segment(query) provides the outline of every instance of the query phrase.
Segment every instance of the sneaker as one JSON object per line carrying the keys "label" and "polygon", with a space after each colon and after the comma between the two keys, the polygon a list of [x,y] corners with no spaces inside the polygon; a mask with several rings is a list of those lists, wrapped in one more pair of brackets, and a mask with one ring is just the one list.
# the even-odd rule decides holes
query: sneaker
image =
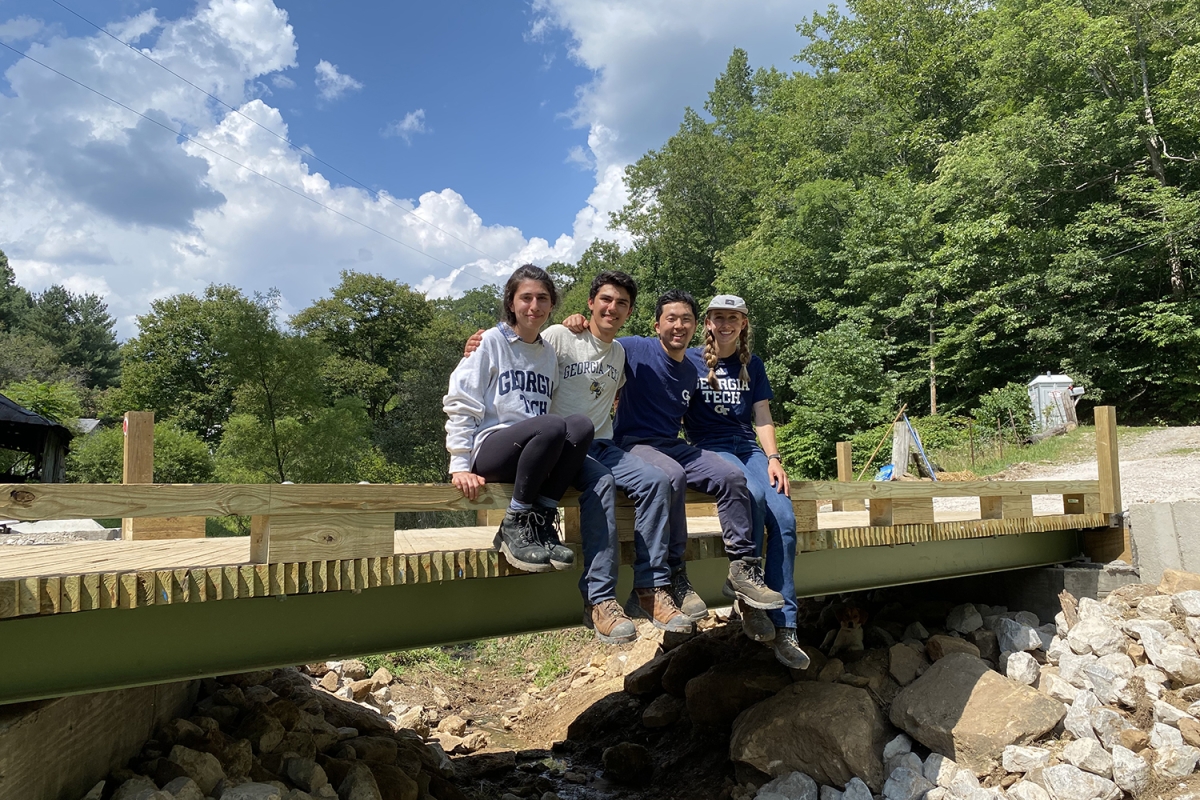
{"label": "sneaker", "polygon": [[693,629],[692,622],[677,607],[667,587],[634,589],[624,607],[626,614],[632,618],[646,618],[657,628],[671,633],[691,633]]}
{"label": "sneaker", "polygon": [[760,564],[760,559],[749,557],[730,561],[729,574],[722,591],[724,596],[741,600],[743,604],[757,609],[768,610],[781,609],[784,605],[784,599],[781,594],[767,587]]}
{"label": "sneaker", "polygon": [[494,539],[493,545],[514,568],[529,572],[547,572],[554,569],[550,562],[550,554],[541,543],[533,524],[531,512],[520,512],[508,509]]}
{"label": "sneaker", "polygon": [[686,565],[681,564],[671,569],[671,583],[669,587],[673,600],[681,612],[693,622],[697,622],[706,618],[708,613],[707,606],[695,591],[692,586],[686,572]]}
{"label": "sneaker", "polygon": [[793,669],[803,670],[810,666],[810,657],[800,648],[795,628],[785,627],[779,627],[776,631],[773,647],[776,658],[779,662]]}
{"label": "sneaker", "polygon": [[563,570],[571,568],[574,562],[575,554],[573,550],[562,543],[558,530],[558,520],[557,509],[535,507],[531,513],[531,521],[543,546],[549,554],[549,562],[555,570]]}
{"label": "sneaker", "polygon": [[770,642],[776,638],[776,628],[768,614],[764,611],[750,607],[739,600],[735,600],[735,607],[741,616],[743,632],[750,639],[757,642]]}
{"label": "sneaker", "polygon": [[585,627],[594,630],[598,639],[604,644],[621,644],[633,642],[637,639],[636,627],[626,614],[616,599],[608,599],[594,605],[585,605],[583,620]]}

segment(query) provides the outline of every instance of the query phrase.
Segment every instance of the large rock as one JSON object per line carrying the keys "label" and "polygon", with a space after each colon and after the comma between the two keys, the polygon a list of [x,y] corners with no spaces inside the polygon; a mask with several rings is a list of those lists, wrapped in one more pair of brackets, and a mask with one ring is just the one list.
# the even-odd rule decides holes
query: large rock
{"label": "large rock", "polygon": [[1194,771],[1197,761],[1200,757],[1200,749],[1187,745],[1180,745],[1176,746],[1168,746],[1158,749],[1154,759],[1154,771],[1160,778],[1168,780],[1178,780],[1186,777]]}
{"label": "large rock", "polygon": [[1040,649],[1043,645],[1041,638],[1033,627],[1021,623],[1015,620],[1001,617],[996,620],[995,629],[998,639],[1000,650],[1004,652],[1020,652]]}
{"label": "large rock", "polygon": [[606,778],[629,785],[643,785],[649,782],[653,776],[654,764],[649,751],[644,745],[628,742],[623,742],[603,750],[602,759]]}
{"label": "large rock", "polygon": [[661,691],[661,679],[676,651],[672,650],[666,653],[661,653],[653,657],[645,663],[626,673],[624,677],[624,688],[627,693],[640,696],[654,694]]}
{"label": "large rock", "polygon": [[925,645],[926,653],[931,661],[937,661],[952,653],[964,653],[977,657],[981,654],[978,647],[963,639],[942,634],[930,636]]}
{"label": "large rock", "polygon": [[1120,627],[1107,619],[1096,616],[1081,621],[1070,630],[1066,641],[1074,652],[1082,655],[1091,653],[1097,656],[1102,656],[1123,651],[1126,644],[1124,635]]}
{"label": "large rock", "polygon": [[1113,762],[1111,756],[1096,739],[1080,739],[1069,743],[1062,749],[1062,760],[1087,772],[1107,778],[1111,778]]}
{"label": "large rock", "polygon": [[685,689],[686,703],[689,716],[694,724],[722,727],[728,727],[742,711],[772,696],[793,682],[787,668],[773,660],[744,660],[719,664],[689,681]]}
{"label": "large rock", "polygon": [[1200,590],[1200,574],[1167,568],[1163,570],[1158,590],[1161,594],[1172,595],[1191,590]]}
{"label": "large rock", "polygon": [[1147,762],[1133,751],[1119,745],[1112,749],[1113,771],[1113,780],[1119,788],[1134,795],[1139,795],[1149,789],[1152,779],[1150,766]]}
{"label": "large rock", "polygon": [[1061,764],[1044,769],[1042,776],[1045,787],[1053,800],[1117,800],[1121,794],[1120,788],[1110,780],[1091,774],[1069,764]]}
{"label": "large rock", "polygon": [[810,777],[801,772],[793,772],[786,775],[780,776],[762,786],[755,796],[755,800],[818,800],[824,796],[823,787],[819,788],[816,782]]}
{"label": "large rock", "polygon": [[925,658],[912,648],[904,644],[895,644],[889,650],[889,673],[900,686],[906,686],[925,671],[929,665]]}
{"label": "large rock", "polygon": [[774,696],[743,712],[734,723],[730,746],[730,759],[748,764],[767,774],[776,776],[796,771],[804,772],[821,784],[843,786],[854,776],[862,778],[873,791],[881,791],[884,781],[882,751],[892,732],[867,691],[842,684],[803,682],[791,685]]}
{"label": "large rock", "polygon": [[678,697],[686,697],[686,684],[691,680],[725,659],[728,648],[721,643],[707,637],[688,640],[671,652],[673,656],[662,674],[661,685],[663,690]]}
{"label": "large rock", "polygon": [[1010,745],[1004,748],[1002,755],[1002,765],[1005,772],[1020,773],[1027,773],[1046,766],[1049,762],[1051,755],[1050,751],[1039,747]]}
{"label": "large rock", "polygon": [[1142,630],[1140,641],[1149,660],[1157,667],[1178,683],[1189,685],[1200,684],[1200,658],[1197,658],[1194,652],[1179,645],[1169,643],[1166,638],[1153,631]]}
{"label": "large rock", "polygon": [[176,744],[170,751],[169,759],[182,767],[190,778],[194,781],[205,795],[211,795],[216,785],[226,777],[223,768],[217,758],[209,753],[197,751]]}
{"label": "large rock", "polygon": [[1091,724],[1091,712],[1101,706],[1100,702],[1090,690],[1079,690],[1074,700],[1065,715],[1064,728],[1077,739],[1098,739]]}
{"label": "large rock", "polygon": [[919,771],[906,766],[902,766],[891,773],[884,785],[882,794],[886,800],[920,800],[929,790],[934,788],[934,784],[926,779]]}
{"label": "large rock", "polygon": [[968,603],[957,606],[950,611],[946,620],[946,627],[965,635],[983,627],[983,619],[979,612],[974,605]]}
{"label": "large rock", "polygon": [[1010,680],[992,671],[984,661],[966,654],[952,654],[936,662],[918,679],[900,692],[891,705],[890,716],[892,722],[931,750],[949,757],[982,775],[1000,758],[1005,747],[1012,744],[1027,744],[1053,728],[1066,714],[1062,704],[1033,689]]}

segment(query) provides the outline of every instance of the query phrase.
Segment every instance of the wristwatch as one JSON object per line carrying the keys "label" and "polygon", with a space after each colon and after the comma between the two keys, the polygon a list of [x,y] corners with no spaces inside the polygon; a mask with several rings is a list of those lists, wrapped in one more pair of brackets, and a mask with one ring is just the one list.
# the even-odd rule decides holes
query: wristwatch
{"label": "wristwatch", "polygon": [[778,453],[774,453],[767,456],[768,460],[774,459],[780,461],[782,464],[782,456]]}

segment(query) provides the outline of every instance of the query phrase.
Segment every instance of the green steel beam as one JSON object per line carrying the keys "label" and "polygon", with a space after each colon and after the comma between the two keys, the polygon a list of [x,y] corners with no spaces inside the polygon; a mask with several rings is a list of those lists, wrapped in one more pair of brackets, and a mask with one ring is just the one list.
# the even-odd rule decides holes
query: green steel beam
{"label": "green steel beam", "polygon": [[[0,704],[194,678],[371,653],[385,652],[574,626],[582,621],[577,571],[377,588],[362,591],[247,599],[27,617],[0,622],[0,652],[20,657],[37,668],[0,671]],[[850,548],[801,554],[795,563],[798,593],[809,596],[942,579],[1071,561],[1080,554],[1077,530],[883,547]],[[728,604],[719,594],[728,570],[724,558],[688,562],[689,576],[700,594],[713,606]],[[618,596],[626,597],[633,578],[627,566],[622,571]]]}

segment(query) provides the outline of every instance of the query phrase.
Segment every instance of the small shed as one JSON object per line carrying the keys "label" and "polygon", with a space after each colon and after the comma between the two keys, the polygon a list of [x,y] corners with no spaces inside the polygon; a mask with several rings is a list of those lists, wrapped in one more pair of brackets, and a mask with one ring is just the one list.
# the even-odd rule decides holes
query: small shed
{"label": "small shed", "polygon": [[33,481],[48,482],[65,482],[65,459],[73,433],[70,429],[19,405],[0,393],[0,449],[11,451],[25,456],[14,460],[6,459],[0,463],[0,482],[16,483]]}
{"label": "small shed", "polygon": [[1027,385],[1034,418],[1034,432],[1044,432],[1060,428],[1073,428],[1078,424],[1075,409],[1076,398],[1082,395],[1084,391],[1083,387],[1076,387],[1071,377],[1066,375],[1056,375],[1049,372],[1032,379]]}

